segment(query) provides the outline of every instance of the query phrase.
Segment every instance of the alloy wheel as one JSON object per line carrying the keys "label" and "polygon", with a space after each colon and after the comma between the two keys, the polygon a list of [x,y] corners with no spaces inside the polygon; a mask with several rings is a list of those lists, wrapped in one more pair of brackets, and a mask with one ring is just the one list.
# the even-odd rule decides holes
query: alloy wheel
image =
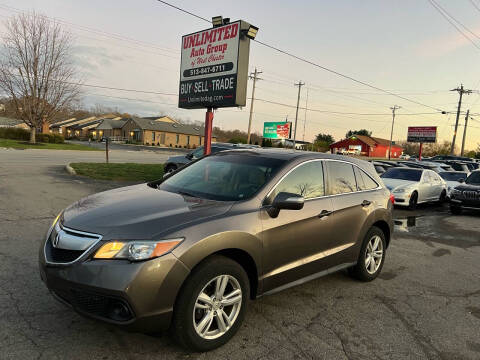
{"label": "alloy wheel", "polygon": [[242,301],[242,289],[237,279],[230,275],[220,275],[209,281],[200,292],[195,303],[193,311],[193,322],[194,328],[197,334],[204,339],[215,339],[225,334],[234,324],[240,312]]}
{"label": "alloy wheel", "polygon": [[383,243],[381,237],[375,234],[369,241],[366,249],[365,258],[365,265],[366,269],[369,274],[374,274],[379,268],[382,262],[384,252],[383,249]]}

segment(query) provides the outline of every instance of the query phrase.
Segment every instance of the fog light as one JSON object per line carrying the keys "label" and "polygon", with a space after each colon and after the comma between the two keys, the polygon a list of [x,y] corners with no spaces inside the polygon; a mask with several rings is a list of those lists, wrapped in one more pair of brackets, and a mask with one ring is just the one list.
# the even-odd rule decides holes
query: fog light
{"label": "fog light", "polygon": [[126,321],[130,319],[131,319],[132,315],[128,307],[122,302],[113,300],[109,305],[108,316],[110,319],[118,321]]}

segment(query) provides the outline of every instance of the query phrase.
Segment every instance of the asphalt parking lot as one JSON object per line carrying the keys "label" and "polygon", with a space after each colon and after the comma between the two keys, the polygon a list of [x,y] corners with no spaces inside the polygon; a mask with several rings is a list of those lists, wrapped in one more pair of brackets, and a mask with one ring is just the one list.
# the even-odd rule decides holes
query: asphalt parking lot
{"label": "asphalt parking lot", "polygon": [[[66,174],[62,165],[69,161],[94,161],[95,153],[43,151],[8,151],[0,150],[0,358],[7,359],[290,359],[480,359],[480,264],[480,214],[450,215],[446,206],[422,206],[416,212],[395,209],[396,229],[382,273],[378,279],[370,283],[360,283],[349,278],[345,272],[336,273],[300,286],[251,302],[245,323],[233,340],[223,347],[207,354],[190,354],[179,348],[169,336],[129,333],[80,316],[53,299],[39,277],[37,263],[38,248],[48,226],[59,211],[75,200],[95,192],[123,185],[72,177]],[[169,154],[117,151],[112,161],[163,162]]]}

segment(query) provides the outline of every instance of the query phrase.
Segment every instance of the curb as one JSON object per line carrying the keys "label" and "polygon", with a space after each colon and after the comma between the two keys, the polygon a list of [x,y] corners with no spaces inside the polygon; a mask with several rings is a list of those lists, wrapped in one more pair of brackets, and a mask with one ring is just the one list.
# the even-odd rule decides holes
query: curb
{"label": "curb", "polygon": [[76,172],[68,163],[65,167],[66,172],[70,174],[71,175],[76,175]]}

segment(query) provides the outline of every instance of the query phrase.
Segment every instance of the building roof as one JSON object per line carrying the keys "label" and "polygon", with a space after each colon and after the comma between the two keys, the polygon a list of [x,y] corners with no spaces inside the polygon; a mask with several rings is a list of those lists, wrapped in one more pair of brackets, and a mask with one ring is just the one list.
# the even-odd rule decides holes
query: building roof
{"label": "building roof", "polygon": [[61,121],[51,125],[50,128],[69,127],[73,127],[74,125],[81,124],[95,120],[97,118],[94,116],[85,118],[81,119],[78,119],[74,118],[63,121]]}
{"label": "building roof", "polygon": [[191,135],[203,136],[205,130],[203,126],[192,125],[186,124],[176,123],[172,123],[160,121],[155,121],[149,120],[145,118],[131,118],[131,120],[135,122],[140,129],[145,130],[150,130],[182,134]]}
{"label": "building roof", "polygon": [[123,127],[128,120],[128,118],[123,118],[119,120],[111,119],[112,118],[108,118],[104,119],[99,119],[100,123],[97,127],[98,130],[102,130],[119,129]]}
{"label": "building roof", "polygon": [[101,121],[100,119],[96,119],[98,120],[93,120],[91,121],[73,125],[73,126],[68,127],[72,130],[79,130],[87,128],[89,129],[97,126]]}
{"label": "building roof", "polygon": [[23,123],[23,121],[11,118],[4,117],[0,117],[0,126],[5,127],[13,127],[17,125],[19,125]]}
{"label": "building roof", "polygon": [[[380,145],[389,146],[390,142],[389,140],[380,138],[363,135],[359,135],[355,134],[350,137],[351,138],[343,139],[330,145],[331,147],[341,142],[354,138],[354,137],[371,147],[373,147],[377,145]],[[392,141],[392,146],[395,146],[399,147],[401,146],[395,145]]]}

